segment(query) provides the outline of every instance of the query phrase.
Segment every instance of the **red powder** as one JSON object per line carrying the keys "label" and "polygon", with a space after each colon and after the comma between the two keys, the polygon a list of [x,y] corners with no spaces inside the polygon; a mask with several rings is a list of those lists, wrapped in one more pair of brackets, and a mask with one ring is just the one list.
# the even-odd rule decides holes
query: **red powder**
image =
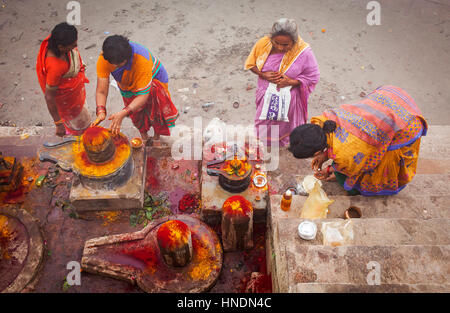
{"label": "red powder", "polygon": [[84,143],[92,145],[95,139],[106,138],[110,136],[108,130],[105,128],[98,126],[92,126],[94,127],[89,127],[84,133],[82,137]]}
{"label": "red powder", "polygon": [[146,167],[146,174],[147,172],[146,179],[146,185],[147,189],[155,190],[159,185],[159,181],[156,178],[157,173],[156,172],[156,160],[153,158],[149,157],[147,158]]}
{"label": "red powder", "polygon": [[156,267],[159,262],[158,258],[154,250],[148,247],[137,247],[139,248],[131,249],[125,249],[121,252],[124,254],[135,258],[145,263],[147,269],[153,272],[156,270]]}
{"label": "red powder", "polygon": [[191,212],[197,209],[200,205],[199,200],[195,195],[191,194],[185,194],[179,202],[179,203],[178,207],[180,211],[184,212],[186,211]]}
{"label": "red powder", "polygon": [[126,138],[122,136],[116,136],[112,138],[114,143],[115,143],[116,146],[121,146],[119,145],[127,144],[128,142]]}
{"label": "red powder", "polygon": [[171,220],[161,225],[157,233],[157,239],[160,246],[165,249],[172,249],[183,246],[188,243],[189,238],[190,234],[190,230],[188,226],[184,223],[178,220]]}
{"label": "red powder", "polygon": [[250,201],[239,195],[237,195],[229,198],[224,202],[223,207],[223,212],[228,215],[241,216],[248,216],[251,211],[252,213],[252,205]]}
{"label": "red powder", "polygon": [[25,187],[22,185],[21,184],[18,188],[12,191],[6,193],[3,200],[6,203],[18,203],[23,201],[22,197],[25,193]]}

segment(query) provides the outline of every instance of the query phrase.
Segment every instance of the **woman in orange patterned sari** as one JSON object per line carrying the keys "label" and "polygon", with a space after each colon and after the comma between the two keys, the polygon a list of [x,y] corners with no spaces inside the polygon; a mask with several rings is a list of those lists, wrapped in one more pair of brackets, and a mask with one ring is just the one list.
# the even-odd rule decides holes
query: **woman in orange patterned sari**
{"label": "woman in orange patterned sari", "polygon": [[[290,134],[290,150],[296,158],[314,157],[312,161],[312,168],[316,171],[315,176],[320,179],[329,180],[335,177],[338,181],[351,195],[360,194],[365,196],[380,195],[391,195],[396,194],[404,188],[415,176],[420,145],[421,137],[427,134],[427,124],[415,102],[404,90],[394,86],[381,86],[359,102],[352,104],[343,104],[339,108],[327,110],[320,116],[313,117],[310,124],[301,125]],[[331,158],[333,162],[326,170],[322,170],[322,164]]]}
{"label": "woman in orange patterned sari", "polygon": [[47,106],[56,126],[56,135],[63,137],[68,133],[74,135],[81,135],[90,123],[89,113],[84,106],[86,97],[85,84],[89,82],[85,76],[85,67],[82,62],[80,54],[77,48],[77,31],[75,27],[64,22],[57,25],[52,31],[51,35],[44,39],[41,45],[37,60],[36,70],[40,86],[44,93]]}
{"label": "woman in orange patterned sari", "polygon": [[[153,55],[145,46],[131,41],[121,35],[114,35],[106,38],[103,44],[102,51],[97,62],[97,88],[96,92],[97,118],[92,125],[97,125],[106,119],[106,103],[108,95],[109,79],[111,75],[116,81],[123,99],[124,109],[113,114],[108,118],[111,122],[110,127],[112,134],[116,136],[120,131],[122,122],[125,117],[130,117],[134,126],[138,129],[143,140],[148,144],[161,145],[160,135],[170,136],[170,128],[174,127],[178,116],[178,111],[172,101],[168,88],[169,76],[160,60]],[[148,132],[152,127],[155,135],[150,139]]]}

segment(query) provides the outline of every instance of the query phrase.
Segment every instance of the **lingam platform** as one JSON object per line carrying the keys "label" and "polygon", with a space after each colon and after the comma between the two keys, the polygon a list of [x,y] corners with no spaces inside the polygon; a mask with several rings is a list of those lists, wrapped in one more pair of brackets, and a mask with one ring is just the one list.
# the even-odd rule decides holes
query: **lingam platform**
{"label": "lingam platform", "polygon": [[83,270],[97,274],[101,274],[125,280],[132,284],[136,284],[143,290],[147,292],[203,292],[209,290],[217,280],[221,270],[223,259],[222,249],[219,239],[213,230],[197,218],[186,215],[175,215],[153,221],[144,228],[138,232],[91,239],[86,242],[81,263]]}
{"label": "lingam platform", "polygon": [[[220,224],[222,213],[222,207],[226,200],[234,195],[238,194],[251,202],[255,223],[265,223],[268,203],[268,193],[267,174],[261,160],[248,153],[248,149],[244,147],[235,147],[234,143],[225,144],[223,143],[210,147],[205,147],[203,151],[202,168],[202,219],[211,224]],[[247,169],[243,169],[244,173],[239,173],[239,168],[247,166]],[[217,167],[222,169],[220,173],[215,172]]]}
{"label": "lingam platform", "polygon": [[141,147],[132,149],[126,136],[122,134],[113,137],[106,129],[97,126],[88,128],[86,132],[80,137],[68,138],[58,144],[46,143],[39,151],[39,157],[41,161],[51,161],[57,163],[63,170],[74,171],[75,175],[70,193],[70,202],[78,211],[87,210],[109,210],[139,208],[143,205],[144,193],[144,170],[145,150]]}

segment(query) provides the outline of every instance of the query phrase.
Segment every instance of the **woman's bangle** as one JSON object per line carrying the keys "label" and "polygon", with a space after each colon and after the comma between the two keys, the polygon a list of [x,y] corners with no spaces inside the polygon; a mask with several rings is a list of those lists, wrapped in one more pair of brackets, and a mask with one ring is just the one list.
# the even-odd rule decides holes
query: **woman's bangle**
{"label": "woman's bangle", "polygon": [[102,105],[98,105],[96,108],[96,115],[100,114],[98,113],[101,112],[102,112],[106,114],[106,106]]}
{"label": "woman's bangle", "polygon": [[327,168],[327,175],[329,175],[331,167],[332,167],[330,164]]}
{"label": "woman's bangle", "polygon": [[124,110],[125,110],[127,114],[127,116],[130,116],[133,112],[128,106],[123,109]]}
{"label": "woman's bangle", "polygon": [[64,121],[65,120],[61,119],[58,121],[54,122],[55,125],[59,125],[64,123]]}

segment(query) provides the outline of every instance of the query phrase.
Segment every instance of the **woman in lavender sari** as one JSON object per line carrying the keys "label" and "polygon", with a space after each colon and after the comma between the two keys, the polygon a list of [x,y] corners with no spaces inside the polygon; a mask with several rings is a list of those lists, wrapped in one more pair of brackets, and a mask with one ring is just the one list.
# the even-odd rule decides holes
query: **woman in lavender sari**
{"label": "woman in lavender sari", "polygon": [[[318,82],[320,74],[314,53],[307,43],[302,40],[298,34],[297,25],[293,19],[282,18],[274,23],[271,34],[260,39],[253,48],[245,63],[245,69],[249,69],[259,76],[256,94],[256,109],[255,126],[258,138],[269,145],[277,141],[280,146],[287,146],[289,142],[289,135],[294,128],[307,122],[307,104],[308,98]],[[290,88],[290,101],[286,119],[273,118],[272,110],[265,107],[265,98],[270,84],[275,84],[278,89],[286,87]],[[270,130],[276,125],[278,126],[278,135]]]}

